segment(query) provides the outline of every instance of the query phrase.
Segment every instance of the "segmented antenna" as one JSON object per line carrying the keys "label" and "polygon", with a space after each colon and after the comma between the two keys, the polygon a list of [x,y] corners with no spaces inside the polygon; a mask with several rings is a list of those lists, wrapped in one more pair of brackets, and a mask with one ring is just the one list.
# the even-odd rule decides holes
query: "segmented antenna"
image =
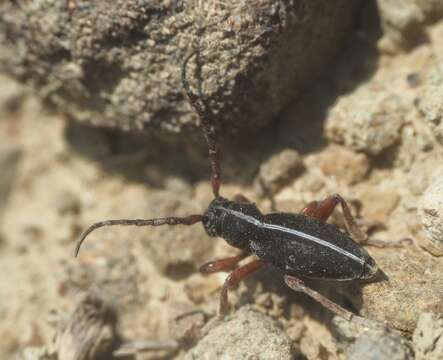
{"label": "segmented antenna", "polygon": [[77,257],[81,247],[84,241],[89,234],[93,231],[101,227],[110,226],[120,225],[125,226],[151,226],[174,225],[192,225],[202,220],[202,215],[191,215],[186,217],[173,217],[150,219],[130,219],[108,220],[98,222],[92,225],[86,230],[82,233],[75,249],[75,257]]}
{"label": "segmented antenna", "polygon": [[[186,68],[189,61],[197,52],[197,50],[188,56],[183,63],[182,72],[182,83],[191,104],[199,116],[201,121],[201,125],[209,148],[209,156],[211,164],[211,179],[212,189],[215,197],[219,197],[220,181],[220,167],[219,152],[217,142],[215,126],[209,120],[212,114],[208,110],[208,106],[195,94],[192,91],[186,75]],[[151,226],[174,225],[192,225],[198,222],[202,221],[202,215],[192,215],[185,217],[173,217],[150,219],[130,219],[108,220],[98,222],[92,225],[85,231],[81,235],[75,250],[75,256],[77,257],[81,247],[87,236],[95,230],[102,227],[119,225],[124,226]]]}
{"label": "segmented antenna", "polygon": [[191,89],[191,87],[187,79],[186,69],[189,61],[194,55],[198,54],[198,51],[195,51],[186,57],[182,67],[182,83],[191,104],[199,116],[200,118],[201,124],[206,141],[208,145],[209,151],[208,150],[211,166],[211,183],[214,196],[219,198],[219,192],[221,180],[220,178],[221,174],[220,167],[220,152],[218,147],[216,129],[213,123],[211,123],[210,119],[213,115],[209,110],[207,105],[201,97],[199,98]]}

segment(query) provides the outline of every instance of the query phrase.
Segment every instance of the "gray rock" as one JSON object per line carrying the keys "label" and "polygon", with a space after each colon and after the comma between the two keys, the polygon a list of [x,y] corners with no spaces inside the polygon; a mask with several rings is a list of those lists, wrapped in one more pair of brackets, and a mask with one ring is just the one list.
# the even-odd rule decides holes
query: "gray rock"
{"label": "gray rock", "polygon": [[430,313],[424,313],[420,315],[413,337],[413,343],[415,352],[416,360],[436,360],[443,359],[443,316]]}
{"label": "gray rock", "polygon": [[351,296],[351,292],[356,292],[355,284],[349,286],[345,294],[364,317],[376,320],[386,324],[391,328],[411,333],[414,329],[419,316],[423,312],[430,312],[439,313],[443,312],[443,281],[441,275],[443,271],[443,263],[437,258],[429,255],[416,246],[406,245],[402,248],[368,248],[381,270],[385,273],[389,280],[376,282],[362,286],[361,294],[356,293],[355,296]]}
{"label": "gray rock", "polygon": [[303,164],[302,159],[297,151],[288,148],[281,151],[274,155],[260,166],[259,172],[254,185],[258,192],[263,194],[274,194],[284,186],[294,179],[298,172],[300,174]]}
{"label": "gray rock", "polygon": [[420,95],[418,104],[419,110],[423,113],[426,124],[430,127],[436,138],[443,145],[443,62],[442,64],[429,72],[423,87],[423,90]]}
{"label": "gray rock", "polygon": [[391,332],[386,329],[379,329],[371,329],[360,336],[353,345],[350,346],[347,352],[347,360],[412,360],[413,358],[412,352],[406,339],[396,333]]}
{"label": "gray rock", "polygon": [[368,86],[360,88],[351,94],[341,97],[337,103],[332,109],[326,123],[326,136],[332,141],[344,145],[352,150],[366,153],[370,155],[378,155],[391,146],[397,143],[400,139],[400,129],[403,123],[406,107],[401,97],[393,93],[386,91],[379,91]]}
{"label": "gray rock", "polygon": [[349,31],[362,1],[300,0],[296,1],[266,0],[252,6],[248,2],[233,0],[218,2],[185,1],[179,2],[166,0],[152,1],[125,0],[111,1],[77,1],[77,6],[69,9],[66,1],[40,0],[31,2],[2,2],[0,6],[0,69],[36,87],[40,96],[75,119],[102,126],[129,129],[159,128],[178,131],[196,119],[183,93],[180,81],[180,70],[184,56],[196,48],[200,49],[201,76],[195,76],[195,65],[189,64],[189,80],[197,89],[200,77],[202,91],[211,109],[223,116],[224,125],[229,128],[254,127],[266,124],[316,78],[337,52],[344,37]]}
{"label": "gray rock", "polygon": [[406,50],[420,43],[426,36],[426,25],[437,20],[443,16],[443,2],[436,0],[378,0],[377,2],[384,35],[382,42],[382,49],[395,52],[401,50]]}
{"label": "gray rock", "polygon": [[200,341],[196,347],[189,351],[185,358],[186,360],[197,359],[205,360],[216,359],[224,359],[249,360],[253,359],[270,360],[274,360],[293,359],[290,340],[287,336],[280,328],[276,322],[249,306],[245,306],[231,316],[225,321],[213,329]]}
{"label": "gray rock", "polygon": [[331,323],[331,330],[334,335],[335,339],[341,348],[346,348],[356,340],[365,330],[360,324],[354,321],[349,321],[343,318],[338,316],[333,316]]}
{"label": "gray rock", "polygon": [[424,28],[423,24],[424,20],[424,14],[414,0],[380,0],[378,4],[383,31],[385,36],[382,44],[385,51],[390,47],[393,51],[410,48],[418,42],[419,38],[424,36]]}
{"label": "gray rock", "polygon": [[423,226],[424,231],[428,239],[439,249],[443,251],[443,167],[436,169],[432,176],[431,183],[425,191],[421,199],[419,209],[419,213]]}

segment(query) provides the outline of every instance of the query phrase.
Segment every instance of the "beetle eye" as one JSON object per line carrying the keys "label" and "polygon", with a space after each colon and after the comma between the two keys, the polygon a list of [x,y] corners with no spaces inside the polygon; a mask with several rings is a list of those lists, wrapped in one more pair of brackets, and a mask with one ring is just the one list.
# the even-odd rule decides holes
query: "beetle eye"
{"label": "beetle eye", "polygon": [[217,217],[214,211],[207,211],[203,216],[202,221],[204,228],[208,235],[213,236],[217,236],[216,226],[217,224]]}

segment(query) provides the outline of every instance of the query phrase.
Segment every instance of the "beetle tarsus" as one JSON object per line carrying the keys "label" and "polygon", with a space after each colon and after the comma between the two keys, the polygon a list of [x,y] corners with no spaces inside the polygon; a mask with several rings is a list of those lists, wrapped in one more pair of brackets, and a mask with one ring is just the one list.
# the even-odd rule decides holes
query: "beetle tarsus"
{"label": "beetle tarsus", "polygon": [[219,315],[220,317],[224,317],[228,312],[229,308],[228,295],[228,289],[234,286],[247,277],[262,268],[265,264],[264,260],[258,259],[242,266],[235,270],[227,277],[221,290],[220,298]]}
{"label": "beetle tarsus", "polygon": [[306,286],[302,280],[296,277],[289,275],[285,275],[284,278],[285,282],[289,287],[295,291],[299,291],[304,293],[312,298],[328,309],[335,314],[349,321],[356,315],[330,300],[314,290]]}

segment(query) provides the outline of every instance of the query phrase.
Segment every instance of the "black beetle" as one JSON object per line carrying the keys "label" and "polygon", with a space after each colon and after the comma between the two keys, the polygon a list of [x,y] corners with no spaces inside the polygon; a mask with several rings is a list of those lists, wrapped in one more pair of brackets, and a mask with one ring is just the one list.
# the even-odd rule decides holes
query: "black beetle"
{"label": "black beetle", "polygon": [[[358,240],[366,240],[365,236],[357,226],[344,199],[338,194],[333,195],[320,202],[315,201],[308,204],[300,214],[280,213],[262,214],[256,206],[241,195],[237,195],[233,201],[227,200],[219,195],[220,181],[220,165],[215,126],[210,121],[208,106],[192,92],[186,76],[186,66],[195,52],[186,57],[182,69],[182,78],[183,86],[192,105],[200,117],[203,130],[209,149],[209,156],[211,164],[211,181],[214,198],[203,215],[192,215],[185,217],[172,217],[153,219],[131,219],[109,220],[95,223],[82,234],[75,251],[76,257],[87,235],[96,228],[112,225],[156,226],[167,225],[191,225],[201,221],[208,235],[222,237],[231,245],[242,250],[239,255],[206,263],[200,269],[204,274],[233,270],[225,281],[221,291],[219,313],[223,316],[228,311],[228,289],[252,273],[269,264],[283,273],[286,284],[294,290],[304,292],[338,315],[350,320],[354,314],[331,301],[317,292],[306,286],[301,278],[310,278],[339,281],[364,280],[374,278],[378,271],[376,263],[363,248],[356,243],[348,234],[343,232],[337,227],[326,222],[336,206],[340,203],[349,233]],[[255,255],[259,258],[237,268],[238,263],[248,255]]]}

